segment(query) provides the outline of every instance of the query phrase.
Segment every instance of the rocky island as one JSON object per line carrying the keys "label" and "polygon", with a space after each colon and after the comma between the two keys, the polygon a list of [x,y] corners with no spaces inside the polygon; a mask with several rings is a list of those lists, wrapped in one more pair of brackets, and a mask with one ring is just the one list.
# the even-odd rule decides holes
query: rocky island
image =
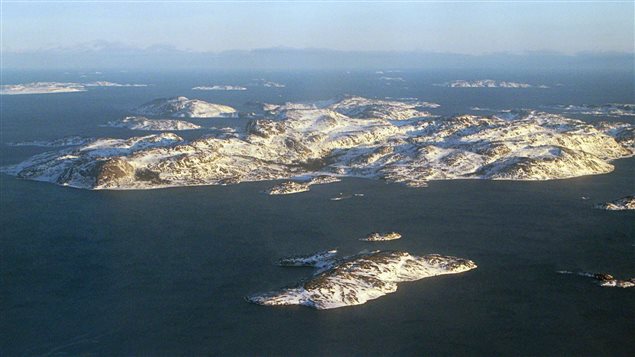
{"label": "rocky island", "polygon": [[629,195],[631,196],[626,196],[622,198],[617,199],[613,201],[602,203],[595,205],[595,208],[600,209],[614,211],[631,210],[635,210],[635,195]]}
{"label": "rocky island", "polygon": [[549,88],[545,85],[533,85],[526,83],[522,83],[507,81],[498,81],[490,79],[485,79],[481,80],[457,80],[449,82],[438,84],[434,84],[437,86],[455,88],[544,88]]}
{"label": "rocky island", "polygon": [[434,254],[421,256],[413,256],[406,252],[394,251],[376,251],[369,253],[363,253],[339,259],[335,258],[336,250],[283,259],[278,262],[284,266],[311,266],[317,269],[314,275],[296,286],[276,291],[253,295],[246,298],[250,302],[261,305],[271,306],[280,305],[302,305],[318,309],[330,309],[348,306],[358,305],[396,291],[398,283],[417,280],[440,275],[461,273],[477,268],[476,264],[471,260]]}
{"label": "rocky island", "polygon": [[283,195],[296,193],[305,192],[310,190],[310,186],[315,185],[332,183],[341,181],[336,176],[320,175],[311,178],[307,181],[298,182],[296,181],[289,181],[278,184],[265,191],[268,195]]}
{"label": "rocky island", "polygon": [[[513,111],[500,116],[461,115],[440,117],[431,114],[426,110],[439,105],[426,102],[377,99],[349,96],[327,101],[265,105],[264,118],[250,120],[243,131],[223,136],[206,136],[189,141],[171,133],[167,133],[122,139],[97,139],[83,145],[37,155],[19,164],[1,168],[3,172],[23,178],[88,189],[145,189],[177,186],[208,185],[317,176],[360,177],[400,183],[413,187],[424,187],[432,180],[467,179],[514,180],[549,180],[607,173],[613,170],[612,160],[633,156],[633,125],[628,123],[592,124],[560,115],[534,111]],[[179,97],[157,100],[142,106],[137,110],[148,115],[180,117],[235,115],[236,111],[229,107]],[[121,167],[119,174],[104,176],[102,167]]]}
{"label": "rocky island", "polygon": [[248,89],[246,87],[230,85],[214,85],[212,86],[197,86],[192,88],[192,90],[209,91],[244,91]]}
{"label": "rocky island", "polygon": [[605,273],[598,273],[580,272],[576,273],[569,271],[558,271],[558,273],[563,274],[572,274],[580,276],[592,278],[598,282],[600,286],[605,287],[611,287],[628,288],[635,287],[635,277],[627,280],[621,280],[614,277],[613,275]]}
{"label": "rocky island", "polygon": [[146,87],[146,84],[123,84],[105,81],[99,81],[95,82],[86,83],[64,82],[37,82],[18,84],[8,84],[0,86],[0,95],[15,95],[38,94],[66,93],[81,92],[87,91],[87,87]]}
{"label": "rocky island", "polygon": [[149,131],[172,131],[191,130],[200,129],[201,126],[182,120],[160,119],[151,119],[141,116],[129,116],[120,120],[108,122],[105,126],[109,127],[124,128],[132,130]]}
{"label": "rocky island", "polygon": [[402,236],[401,234],[396,232],[382,233],[376,232],[372,232],[365,237],[359,239],[362,241],[376,242],[377,241],[387,241],[400,239]]}
{"label": "rocky island", "polygon": [[135,114],[154,117],[192,118],[234,117],[237,116],[237,111],[231,107],[219,104],[209,103],[202,100],[194,99],[189,99],[186,97],[181,96],[179,97],[157,99],[142,105],[133,110]]}

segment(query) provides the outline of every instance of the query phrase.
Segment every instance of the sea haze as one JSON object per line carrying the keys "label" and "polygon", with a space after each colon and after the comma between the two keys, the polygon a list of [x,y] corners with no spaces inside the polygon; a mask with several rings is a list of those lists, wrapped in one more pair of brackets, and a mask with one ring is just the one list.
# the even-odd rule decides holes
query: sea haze
{"label": "sea haze", "polygon": [[[312,186],[310,191],[281,197],[262,194],[276,182],[126,191],[95,191],[75,189],[0,174],[1,269],[2,355],[81,354],[118,355],[314,355],[353,354],[435,355],[440,354],[635,355],[635,310],[634,289],[604,288],[581,276],[557,274],[560,270],[609,273],[620,278],[635,277],[635,213],[595,210],[592,205],[635,193],[635,158],[614,161],[615,171],[609,174],[551,181],[531,182],[471,180],[433,181],[424,189],[373,180],[345,178],[339,183]],[[126,138],[147,133],[103,125],[130,115],[130,109],[157,98],[183,96],[231,106],[242,112],[251,112],[255,102],[276,103],[323,100],[347,94],[376,98],[412,98],[441,104],[432,114],[484,113],[473,108],[546,110],[551,106],[634,102],[632,72],[592,72],[421,71],[386,69],[369,71],[219,72],[34,71],[30,72],[3,71],[3,84],[51,81],[81,83],[100,81],[149,84],[145,87],[92,87],[83,92],[2,96],[1,166],[15,164],[52,148],[8,145],[12,143],[54,140],[69,136]],[[280,268],[274,264],[281,257],[336,248],[343,256],[373,249],[400,249],[418,255],[435,253],[472,259],[479,268],[465,273],[401,283],[398,291],[362,305],[323,311],[297,306],[265,307],[247,303],[245,297],[257,292],[273,290],[306,278],[312,270]],[[435,85],[460,80],[475,81],[485,79],[543,85],[549,88],[451,88]],[[245,128],[248,118],[186,119],[202,126]],[[373,231],[402,233],[402,239],[386,242],[365,242],[358,240]],[[609,117],[571,113],[566,116],[592,122],[604,120],[634,123],[633,117]],[[242,86],[247,90],[196,90],[192,87]],[[206,134],[205,130],[178,131],[183,138],[193,139]],[[328,199],[357,193],[364,195],[337,201]],[[285,87],[262,85],[271,81]]]}

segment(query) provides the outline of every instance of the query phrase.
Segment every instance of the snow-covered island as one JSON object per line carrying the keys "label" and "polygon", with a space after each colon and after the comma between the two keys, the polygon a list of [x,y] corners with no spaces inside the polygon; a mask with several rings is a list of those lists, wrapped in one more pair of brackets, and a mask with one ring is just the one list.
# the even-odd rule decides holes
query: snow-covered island
{"label": "snow-covered island", "polygon": [[356,197],[364,197],[364,194],[362,193],[346,194],[342,192],[340,192],[337,196],[329,198],[329,200],[334,201],[340,201],[350,199]]}
{"label": "snow-covered island", "polygon": [[172,98],[160,98],[144,104],[133,110],[135,114],[154,117],[192,118],[232,117],[236,117],[238,113],[234,108],[219,104],[209,103],[205,101],[196,99],[189,99],[186,97],[181,96]]}
{"label": "snow-covered island", "polygon": [[610,104],[596,105],[587,104],[577,105],[559,105],[545,106],[544,109],[552,109],[568,113],[588,115],[617,117],[622,116],[635,116],[635,104],[608,103]]}
{"label": "snow-covered island", "polygon": [[[306,103],[291,103],[267,106],[267,119],[251,119],[243,130],[228,136],[211,136],[189,141],[171,133],[167,133],[122,139],[99,139],[84,145],[38,155],[16,165],[2,168],[3,172],[23,178],[88,189],[145,189],[178,186],[224,184],[249,181],[278,180],[324,175],[370,178],[405,184],[412,187],[424,187],[431,180],[468,179],[516,180],[551,180],[606,173],[613,171],[612,160],[633,156],[633,125],[628,123],[592,124],[558,115],[536,111],[517,111],[503,116],[460,115],[447,117],[432,116],[426,110],[434,103],[350,97],[343,97],[335,100]],[[231,108],[180,97],[172,100],[161,99],[142,106],[142,111],[157,115],[186,116],[234,114]]]}
{"label": "snow-covered island", "polygon": [[595,205],[595,208],[600,209],[614,211],[631,210],[635,210],[635,195],[630,195],[622,198],[617,199],[613,201],[602,203]]}
{"label": "snow-covered island", "polygon": [[48,141],[44,141],[40,140],[36,141],[27,141],[11,143],[6,143],[6,145],[11,146],[24,146],[47,147],[53,148],[56,147],[60,147],[77,146],[84,145],[95,140],[94,138],[89,138],[78,136],[70,136],[59,139]]}
{"label": "snow-covered island", "polygon": [[416,118],[431,117],[436,117],[426,110],[441,107],[437,103],[414,100],[371,99],[357,96],[349,96],[345,95],[334,99],[307,103],[263,104],[263,110],[276,119],[286,120],[290,111],[296,111],[299,113],[310,110],[324,110],[336,113],[350,118],[363,119],[406,120],[411,120]]}
{"label": "snow-covered island", "polygon": [[402,238],[401,234],[396,232],[382,233],[376,232],[372,232],[365,237],[359,239],[362,241],[376,242],[377,241],[385,241],[396,240]]}
{"label": "snow-covered island", "polygon": [[244,91],[248,89],[246,87],[230,85],[214,85],[212,86],[197,86],[192,88],[192,90],[207,91]]}
{"label": "snow-covered island", "polygon": [[282,258],[278,260],[278,266],[297,267],[309,267],[322,268],[327,265],[331,264],[331,263],[335,258],[337,254],[337,250],[330,250],[326,251],[322,251],[307,255],[300,255]]}
{"label": "snow-covered island", "polygon": [[111,121],[103,126],[109,127],[124,128],[132,130],[149,131],[172,131],[191,130],[200,129],[201,126],[182,120],[162,119],[151,119],[141,116],[129,116],[117,121]]}
{"label": "snow-covered island", "polygon": [[507,81],[500,81],[489,79],[485,79],[481,80],[457,80],[443,83],[435,84],[435,86],[447,87],[454,88],[549,88],[545,85],[534,85],[526,83],[513,82]]}
{"label": "snow-covered island", "polygon": [[10,84],[0,86],[0,94],[5,95],[43,94],[62,93],[83,92],[87,90],[87,87],[144,87],[148,85],[144,84],[122,84],[104,81],[99,81],[97,82],[84,83],[64,82],[36,82],[20,84]]}
{"label": "snow-covered island", "polygon": [[285,84],[280,83],[260,78],[258,79],[254,79],[250,85],[255,86],[260,86],[268,88],[282,88],[286,87]]}
{"label": "snow-covered island", "polygon": [[326,184],[330,183],[339,182],[340,180],[338,177],[326,175],[320,175],[315,177],[314,177],[307,181],[300,182],[294,181],[288,181],[275,185],[264,192],[270,195],[284,195],[296,193],[305,192],[310,190],[310,186],[320,184]]}
{"label": "snow-covered island", "polygon": [[398,283],[418,280],[441,275],[462,273],[477,268],[476,264],[471,260],[434,254],[421,256],[416,256],[400,251],[376,251],[369,253],[363,253],[338,259],[335,256],[336,251],[328,251],[306,256],[298,256],[280,260],[279,264],[285,266],[312,266],[317,270],[310,278],[294,287],[248,296],[247,301],[257,304],[269,306],[282,305],[303,305],[318,309],[330,309],[348,306],[358,305],[396,291]]}
{"label": "snow-covered island", "polygon": [[124,84],[112,82],[104,81],[98,81],[94,82],[84,83],[83,85],[87,87],[146,87],[149,85],[145,84],[136,84],[124,83]]}
{"label": "snow-covered island", "polygon": [[401,77],[396,77],[382,76],[378,79],[385,81],[401,82],[405,82],[405,80]]}
{"label": "snow-covered island", "polygon": [[4,85],[0,86],[0,94],[7,95],[41,94],[58,93],[63,93],[82,92],[87,89],[81,83],[61,82],[34,82],[32,83],[18,84]]}
{"label": "snow-covered island", "polygon": [[310,190],[308,183],[291,181],[287,181],[276,185],[266,190],[265,189],[265,193],[272,195],[284,195],[305,192]]}
{"label": "snow-covered island", "polygon": [[599,285],[603,287],[611,287],[628,288],[635,287],[635,277],[627,280],[621,280],[614,277],[613,275],[605,273],[597,273],[581,272],[575,273],[570,271],[562,270],[557,273],[564,274],[571,274],[591,278],[599,282]]}

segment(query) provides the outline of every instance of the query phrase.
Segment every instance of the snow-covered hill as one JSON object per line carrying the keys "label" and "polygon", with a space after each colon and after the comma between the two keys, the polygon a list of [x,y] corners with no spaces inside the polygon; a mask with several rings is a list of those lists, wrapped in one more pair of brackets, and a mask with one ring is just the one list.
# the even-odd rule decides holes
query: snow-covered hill
{"label": "snow-covered hill", "polygon": [[83,84],[68,82],[35,82],[31,83],[4,85],[0,86],[0,95],[12,95],[35,94],[63,93],[82,92],[86,90]]}
{"label": "snow-covered hill", "polygon": [[[324,175],[361,177],[379,179],[420,187],[432,180],[463,179],[541,180],[558,179],[611,172],[614,168],[609,161],[633,155],[632,141],[633,125],[624,123],[608,125],[601,123],[596,126],[555,114],[532,111],[514,111],[501,117],[469,115],[438,117],[428,115],[419,108],[433,106],[429,103],[379,100],[356,97],[345,97],[338,100],[309,103],[266,106],[272,118],[251,120],[243,131],[230,135],[212,135],[188,142],[171,133],[131,138],[127,140],[100,139],[78,147],[42,154],[3,170],[18,177],[92,189],[141,189],[177,186],[220,184]],[[144,107],[146,112],[164,115],[167,110],[175,116],[199,113],[198,104],[181,105],[190,101],[181,97],[174,101],[158,100]],[[120,167],[116,175],[105,174],[104,168]],[[217,109],[200,109],[208,113]]]}
{"label": "snow-covered hill", "polygon": [[157,99],[144,104],[132,111],[136,114],[155,117],[193,118],[229,117],[233,117],[237,115],[237,111],[231,107],[219,104],[209,103],[202,100],[195,99],[191,99],[181,96],[182,97],[166,98]]}
{"label": "snow-covered hill", "polygon": [[131,130],[152,131],[175,131],[201,129],[201,126],[185,121],[180,120],[160,119],[150,119],[140,116],[129,116],[120,120],[108,122],[105,126],[111,127],[126,128]]}
{"label": "snow-covered hill", "polygon": [[394,251],[377,251],[336,259],[332,250],[307,256],[283,259],[279,262],[284,266],[312,266],[317,269],[316,273],[304,282],[295,287],[249,296],[247,300],[253,303],[270,306],[275,305],[303,305],[319,309],[330,309],[348,306],[358,305],[396,291],[398,283],[418,280],[429,277],[466,272],[477,267],[473,261],[456,257],[433,254],[421,256],[413,256],[406,252]]}

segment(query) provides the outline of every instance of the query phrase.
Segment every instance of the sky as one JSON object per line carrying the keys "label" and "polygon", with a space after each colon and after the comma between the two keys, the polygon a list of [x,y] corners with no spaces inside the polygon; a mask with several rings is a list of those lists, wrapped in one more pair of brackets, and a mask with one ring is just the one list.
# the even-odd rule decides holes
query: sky
{"label": "sky", "polygon": [[547,2],[542,1],[520,2],[501,1],[495,2],[362,2],[356,1],[323,3],[311,2],[143,2],[12,1],[2,0],[2,51],[6,53],[56,48],[71,48],[103,41],[140,48],[158,45],[199,52],[215,52],[275,47],[316,48],[352,51],[417,51],[480,54],[503,52],[519,53],[535,51],[552,51],[568,54],[583,52],[634,52],[634,2],[577,2],[573,1]]}

